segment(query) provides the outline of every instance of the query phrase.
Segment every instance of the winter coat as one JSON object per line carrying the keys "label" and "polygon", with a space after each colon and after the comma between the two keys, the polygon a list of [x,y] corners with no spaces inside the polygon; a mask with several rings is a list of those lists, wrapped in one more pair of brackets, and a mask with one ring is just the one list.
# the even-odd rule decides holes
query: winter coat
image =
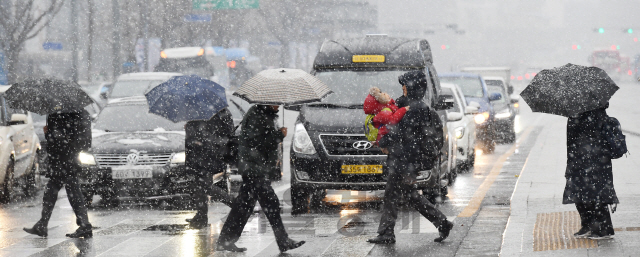
{"label": "winter coat", "polygon": [[190,121],[186,123],[185,128],[186,135],[185,140],[185,151],[186,155],[185,164],[190,168],[197,169],[215,166],[223,162],[223,157],[226,153],[228,143],[234,128],[231,112],[226,107],[207,121]]}
{"label": "winter coat", "polygon": [[580,203],[600,203],[609,204],[618,203],[618,199],[615,192],[613,184],[612,164],[607,142],[601,134],[601,129],[606,118],[608,117],[604,109],[599,109],[581,114],[578,118],[569,118],[567,128],[567,164],[565,176],[567,180],[563,196],[563,204]]}
{"label": "winter coat", "polygon": [[[387,125],[394,125],[400,122],[406,112],[406,108],[400,108],[396,105],[394,100],[392,98],[388,104],[382,104],[375,99],[375,97],[370,94],[365,99],[363,108],[366,115],[372,114],[375,115],[372,121],[374,126],[379,129],[376,142],[379,142],[382,137],[388,133]],[[392,111],[381,111],[386,108],[388,108]]]}
{"label": "winter coat", "polygon": [[91,146],[92,139],[91,128],[91,119],[89,114],[85,109],[80,112],[68,113],[55,113],[47,115],[47,130],[44,137],[47,141],[47,153],[49,162],[51,169],[47,172],[47,176],[64,176],[69,174],[68,171],[75,171],[78,167],[77,159],[80,152],[88,150]]}
{"label": "winter coat", "polygon": [[431,169],[436,165],[439,152],[443,145],[444,141],[442,133],[443,129],[443,125],[437,113],[421,100],[407,100],[409,108],[402,120],[395,126],[389,127],[389,133],[379,141],[379,145],[383,148],[387,148],[389,152],[388,156],[387,163],[404,163],[407,168],[402,172],[414,172]]}
{"label": "winter coat", "polygon": [[278,145],[284,138],[284,134],[276,128],[275,124],[277,117],[277,113],[270,106],[264,105],[255,105],[248,110],[241,123],[241,133],[239,137],[238,154],[238,170],[242,175],[251,176],[266,176],[276,168],[278,159],[277,151]]}

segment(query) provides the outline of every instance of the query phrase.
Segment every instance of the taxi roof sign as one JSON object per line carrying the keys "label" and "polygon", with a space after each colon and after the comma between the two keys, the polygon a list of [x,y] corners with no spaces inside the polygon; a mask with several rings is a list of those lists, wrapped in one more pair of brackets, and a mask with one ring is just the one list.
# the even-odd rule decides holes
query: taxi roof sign
{"label": "taxi roof sign", "polygon": [[381,63],[385,61],[385,56],[383,55],[353,55],[352,60],[352,62],[356,63],[371,62]]}

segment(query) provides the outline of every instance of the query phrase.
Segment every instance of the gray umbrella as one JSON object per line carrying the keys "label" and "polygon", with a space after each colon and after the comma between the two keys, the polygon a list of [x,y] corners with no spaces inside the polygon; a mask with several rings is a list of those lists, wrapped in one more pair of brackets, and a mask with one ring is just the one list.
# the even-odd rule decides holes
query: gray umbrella
{"label": "gray umbrella", "polygon": [[534,112],[540,112],[559,115],[569,117],[574,116],[587,111],[603,108],[607,105],[610,98],[619,88],[603,69],[592,67],[570,64],[552,69],[543,70],[537,74],[528,86],[520,94]]}
{"label": "gray umbrella", "polygon": [[294,105],[320,101],[324,97],[332,92],[330,88],[316,77],[304,71],[297,69],[292,69],[280,68],[261,71],[257,75],[243,83],[241,87],[233,93],[235,95],[251,103],[261,104],[282,105]]}

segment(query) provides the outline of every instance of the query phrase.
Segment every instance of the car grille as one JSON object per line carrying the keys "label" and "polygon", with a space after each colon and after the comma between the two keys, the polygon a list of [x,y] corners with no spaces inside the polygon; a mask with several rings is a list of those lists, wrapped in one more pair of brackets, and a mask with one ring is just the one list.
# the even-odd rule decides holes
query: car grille
{"label": "car grille", "polygon": [[352,156],[375,155],[383,155],[379,147],[375,146],[367,149],[358,149],[353,146],[357,142],[368,142],[367,138],[363,135],[319,135],[323,146],[328,155],[343,155]]}
{"label": "car grille", "polygon": [[170,153],[162,153],[158,154],[138,154],[137,162],[133,163],[128,162],[127,157],[131,154],[94,154],[95,158],[98,165],[104,167],[109,167],[129,165],[157,166],[162,166],[166,165],[170,162],[172,154]]}

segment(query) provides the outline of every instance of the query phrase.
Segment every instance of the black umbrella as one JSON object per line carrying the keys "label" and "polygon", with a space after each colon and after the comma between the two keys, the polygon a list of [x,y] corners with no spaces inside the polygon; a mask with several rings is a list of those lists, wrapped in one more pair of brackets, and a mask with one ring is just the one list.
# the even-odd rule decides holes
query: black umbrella
{"label": "black umbrella", "polygon": [[611,97],[619,88],[603,69],[595,67],[591,67],[569,64],[551,69],[543,70],[536,75],[531,82],[520,94],[534,112],[540,112],[559,115],[568,117],[575,116],[581,113],[605,107]]}
{"label": "black umbrella", "polygon": [[77,83],[73,82],[46,78],[48,79],[28,79],[22,82],[13,84],[5,93],[5,97],[11,107],[16,109],[20,109],[36,113],[41,115],[45,115],[58,112],[72,112],[81,110],[86,106],[94,102],[91,98]]}

